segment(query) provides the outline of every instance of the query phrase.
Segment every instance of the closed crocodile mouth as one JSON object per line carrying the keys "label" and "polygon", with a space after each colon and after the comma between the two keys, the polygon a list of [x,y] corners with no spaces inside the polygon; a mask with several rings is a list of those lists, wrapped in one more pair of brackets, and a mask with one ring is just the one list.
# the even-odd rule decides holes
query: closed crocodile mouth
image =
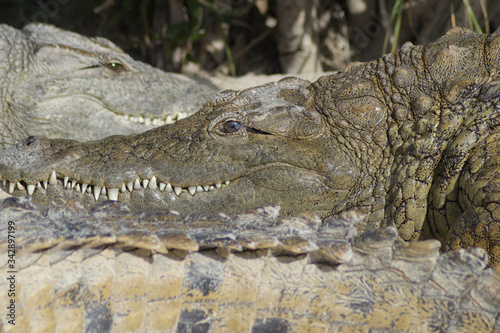
{"label": "closed crocodile mouth", "polygon": [[198,193],[213,191],[220,188],[224,185],[230,184],[229,180],[223,181],[208,185],[186,186],[173,186],[169,183],[158,181],[156,175],[149,178],[142,178],[138,177],[133,181],[122,183],[121,187],[117,188],[81,183],[76,180],[72,180],[67,176],[58,177],[57,172],[53,171],[47,180],[41,181],[36,184],[28,184],[22,181],[13,182],[3,178],[0,173],[0,181],[2,181],[4,190],[12,194],[16,188],[21,191],[26,191],[27,195],[32,196],[36,191],[47,190],[50,185],[58,185],[58,181],[62,182],[63,188],[67,190],[73,190],[83,195],[87,194],[92,195],[96,201],[99,199],[100,195],[107,195],[109,201],[118,201],[118,196],[120,192],[132,192],[135,190],[141,190],[145,189],[158,190],[162,192],[173,193],[177,196],[180,196],[182,192],[187,192],[193,196]]}
{"label": "closed crocodile mouth", "polygon": [[176,112],[178,113],[168,115],[164,118],[150,118],[141,116],[137,116],[123,115],[118,114],[118,116],[128,121],[133,122],[139,124],[143,124],[147,126],[162,126],[167,124],[171,124],[175,122],[188,116],[188,114],[184,112]]}

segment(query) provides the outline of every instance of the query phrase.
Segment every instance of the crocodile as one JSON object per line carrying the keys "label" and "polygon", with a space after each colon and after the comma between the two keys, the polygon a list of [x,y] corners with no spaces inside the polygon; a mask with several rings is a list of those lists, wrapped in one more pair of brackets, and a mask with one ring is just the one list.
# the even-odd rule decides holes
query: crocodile
{"label": "crocodile", "polygon": [[349,210],[323,220],[312,211],[283,216],[278,206],[266,206],[232,216],[216,212],[194,213],[183,216],[177,212],[162,208],[135,213],[126,203],[109,201],[98,203],[88,212],[79,200],[57,198],[50,206],[42,208],[26,197],[18,198],[11,197],[1,203],[0,234],[15,237],[1,237],[0,248],[2,258],[14,257],[13,261],[2,260],[2,270],[7,273],[0,281],[2,315],[0,321],[1,332],[110,332],[360,332],[497,332],[500,328],[500,268],[485,268],[489,258],[483,248],[459,249],[440,254],[438,240],[426,240],[396,245],[397,229],[391,226],[358,234],[355,226],[368,217],[364,214]]}
{"label": "crocodile", "polygon": [[0,126],[0,150],[30,135],[40,135],[55,138],[65,138],[84,141],[95,140],[115,134],[128,134],[139,133],[197,111],[209,97],[217,93],[219,89],[213,85],[184,75],[164,72],[147,64],[134,60],[109,40],[100,37],[90,38],[46,24],[30,24],[19,30],[4,24],[0,26]]}
{"label": "crocodile", "polygon": [[323,76],[313,83],[297,78],[290,78],[240,91],[224,91],[191,116],[168,125],[130,136],[112,136],[97,141],[87,142],[31,136],[11,148],[0,152],[0,187],[16,196],[29,195],[34,200],[47,204],[60,196],[81,200],[89,208],[98,202],[108,200],[128,202],[136,212],[163,206],[186,215],[195,211],[222,211],[229,215],[264,205],[280,205],[283,215],[312,210],[324,218],[352,208],[368,215],[367,222],[359,225],[360,231],[395,225],[402,241],[433,238],[444,242],[444,249],[481,246],[491,255],[491,265],[497,266],[500,261],[500,198],[497,153],[500,144],[496,112],[500,107],[499,93],[500,31],[487,36],[456,27],[434,43],[427,45],[404,44],[399,51],[371,62],[351,64],[340,73]]}

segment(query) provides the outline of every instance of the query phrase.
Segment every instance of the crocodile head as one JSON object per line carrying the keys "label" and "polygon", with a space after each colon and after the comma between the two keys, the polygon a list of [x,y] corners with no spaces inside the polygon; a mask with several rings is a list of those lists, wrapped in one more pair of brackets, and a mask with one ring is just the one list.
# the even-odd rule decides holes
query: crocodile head
{"label": "crocodile head", "polygon": [[29,135],[37,135],[57,138],[61,137],[83,141],[100,139],[113,134],[128,134],[139,133],[197,111],[209,97],[216,93],[216,88],[182,75],[167,73],[133,59],[111,42],[103,38],[89,38],[48,25],[40,24],[29,24],[22,30],[17,30],[5,25],[0,25],[0,66],[0,103],[2,110],[0,117],[0,145],[12,144]]}
{"label": "crocodile head", "polygon": [[[127,136],[114,136],[97,141],[83,143],[67,140],[29,137],[10,149],[2,150],[0,158],[0,171],[3,189],[17,195],[26,195],[26,191],[37,200],[44,201],[58,195],[84,197],[89,204],[108,199],[128,202],[139,210],[157,204],[185,213],[195,210],[220,210],[230,214],[267,204],[279,204],[286,215],[295,211],[314,210],[323,215],[332,211],[332,207],[345,208],[353,197],[359,197],[360,184],[366,181],[367,169],[363,164],[376,162],[359,159],[360,153],[348,148],[345,143],[351,139],[331,130],[329,111],[315,103],[313,96],[314,85],[297,78],[287,78],[280,81],[238,92],[225,90],[195,114],[172,124],[150,130],[142,134]],[[367,108],[367,97],[358,100],[359,108]],[[382,115],[382,109],[375,107],[380,119]]]}

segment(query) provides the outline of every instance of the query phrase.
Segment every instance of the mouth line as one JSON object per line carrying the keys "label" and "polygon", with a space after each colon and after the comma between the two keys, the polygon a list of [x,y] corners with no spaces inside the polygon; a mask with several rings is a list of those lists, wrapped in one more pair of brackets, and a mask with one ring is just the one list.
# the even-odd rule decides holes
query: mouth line
{"label": "mouth line", "polygon": [[111,110],[110,111],[112,112],[118,117],[130,122],[147,126],[162,126],[167,124],[171,124],[175,122],[188,116],[188,114],[180,111],[174,114],[170,114],[165,117],[167,118],[154,117],[152,118],[140,116],[135,116],[125,115],[119,114]]}
{"label": "mouth line", "polygon": [[13,194],[14,190],[25,191],[26,195],[31,196],[38,191],[45,191],[49,189],[49,186],[62,186],[64,190],[75,191],[83,195],[92,195],[96,202],[101,195],[107,195],[109,201],[118,201],[118,197],[119,193],[127,192],[131,193],[135,190],[142,190],[146,189],[157,190],[161,192],[174,193],[177,197],[181,196],[184,192],[188,193],[192,196],[198,193],[215,191],[223,186],[231,184],[229,180],[217,182],[213,184],[190,186],[173,186],[171,183],[158,181],[156,176],[149,178],[142,178],[138,177],[133,181],[124,183],[119,187],[110,187],[81,183],[76,180],[72,180],[67,176],[60,177],[53,170],[48,180],[40,181],[36,184],[27,184],[24,180],[14,181],[10,181],[4,178],[0,175],[0,180],[3,190],[9,194]]}
{"label": "mouth line", "polygon": [[119,119],[136,124],[148,126],[162,126],[167,124],[171,124],[181,119],[186,118],[188,114],[179,110],[180,111],[175,111],[165,116],[156,117],[152,116],[151,117],[136,115],[131,115],[120,113],[116,111],[111,108],[98,98],[94,96],[90,95],[82,94],[74,94],[72,95],[62,95],[51,97],[46,97],[44,102],[47,102],[53,100],[69,98],[71,99],[80,98],[90,101],[100,106],[101,108],[110,112]]}
{"label": "mouth line", "polygon": [[74,191],[82,195],[91,195],[98,202],[100,195],[107,195],[109,201],[118,201],[119,193],[131,193],[135,190],[142,190],[147,189],[174,194],[178,197],[185,193],[189,193],[192,197],[199,193],[215,191],[237,179],[247,177],[252,174],[271,167],[288,167],[304,169],[300,167],[281,162],[274,162],[251,168],[231,180],[221,180],[217,182],[197,185],[174,185],[167,181],[160,180],[159,177],[153,176],[149,178],[144,178],[137,176],[128,181],[122,181],[121,185],[113,186],[109,186],[86,183],[61,173],[54,170],[43,180],[38,179],[37,184],[29,183],[22,179],[14,180],[9,180],[0,173],[0,187],[6,192],[12,195],[15,190],[24,191],[26,195],[31,196],[38,191],[45,191],[49,189],[49,186],[58,186],[65,190]]}

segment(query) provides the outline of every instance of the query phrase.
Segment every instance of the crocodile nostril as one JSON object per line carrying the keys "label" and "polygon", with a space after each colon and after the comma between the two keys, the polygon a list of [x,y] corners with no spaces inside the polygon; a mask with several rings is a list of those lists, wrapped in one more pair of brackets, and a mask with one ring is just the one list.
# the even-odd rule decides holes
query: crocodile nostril
{"label": "crocodile nostril", "polygon": [[36,141],[36,137],[34,136],[29,136],[26,140],[26,146],[29,146]]}

